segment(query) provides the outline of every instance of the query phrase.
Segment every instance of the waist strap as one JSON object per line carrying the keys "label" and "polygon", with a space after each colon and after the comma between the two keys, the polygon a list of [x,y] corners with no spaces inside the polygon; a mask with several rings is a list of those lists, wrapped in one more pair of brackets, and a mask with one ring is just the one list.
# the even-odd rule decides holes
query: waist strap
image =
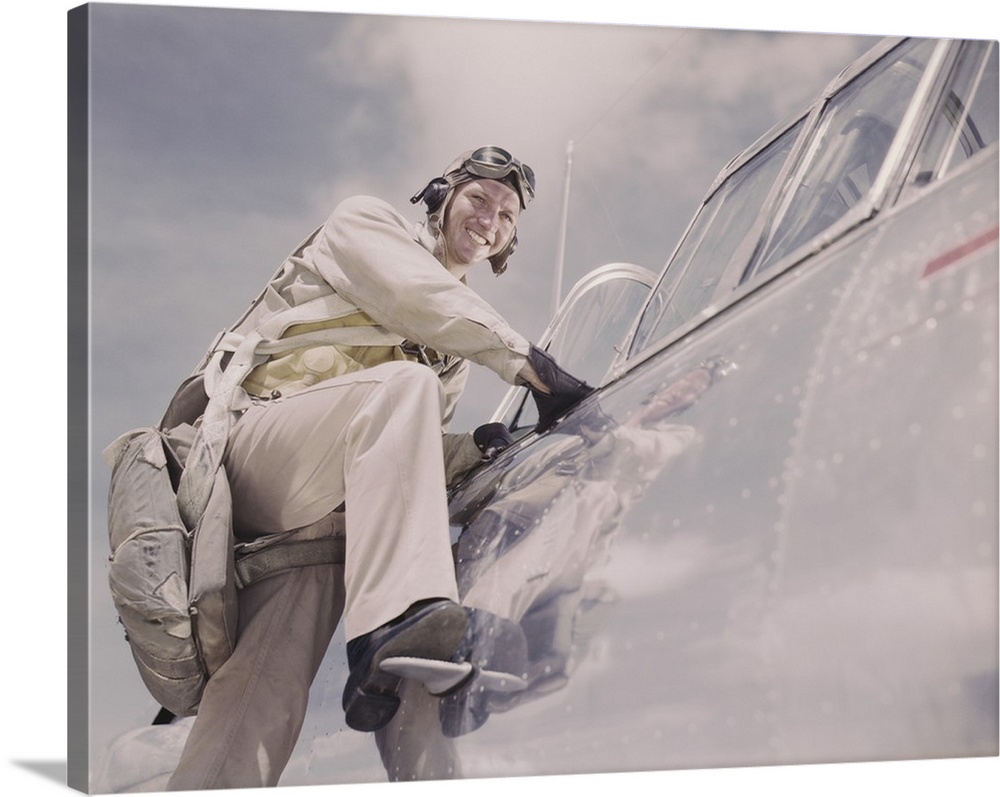
{"label": "waist strap", "polygon": [[241,589],[274,574],[296,567],[327,564],[344,564],[346,552],[346,539],[342,536],[332,536],[316,539],[286,542],[238,555],[235,563],[237,588]]}

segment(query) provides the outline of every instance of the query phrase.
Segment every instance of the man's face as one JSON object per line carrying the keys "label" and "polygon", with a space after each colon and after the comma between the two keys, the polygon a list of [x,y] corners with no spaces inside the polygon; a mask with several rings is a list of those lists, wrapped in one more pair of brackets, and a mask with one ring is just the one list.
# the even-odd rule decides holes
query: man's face
{"label": "man's face", "polygon": [[443,226],[443,232],[448,260],[451,264],[466,265],[483,261],[502,250],[513,235],[520,209],[520,204],[517,193],[505,184],[495,180],[481,179],[462,184],[457,189],[447,210]]}

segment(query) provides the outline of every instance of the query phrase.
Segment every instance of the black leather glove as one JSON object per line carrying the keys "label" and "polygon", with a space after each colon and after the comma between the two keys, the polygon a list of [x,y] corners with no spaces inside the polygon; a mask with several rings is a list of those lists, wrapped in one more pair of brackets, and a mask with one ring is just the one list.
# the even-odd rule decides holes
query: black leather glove
{"label": "black leather glove", "polygon": [[501,423],[490,423],[479,426],[473,433],[473,440],[486,459],[491,459],[511,445],[514,441],[507,427]]}
{"label": "black leather glove", "polygon": [[528,357],[528,363],[551,393],[547,394],[529,386],[539,412],[539,420],[536,426],[537,433],[544,431],[576,404],[592,392],[593,388],[586,383],[574,377],[560,367],[552,356],[532,344]]}

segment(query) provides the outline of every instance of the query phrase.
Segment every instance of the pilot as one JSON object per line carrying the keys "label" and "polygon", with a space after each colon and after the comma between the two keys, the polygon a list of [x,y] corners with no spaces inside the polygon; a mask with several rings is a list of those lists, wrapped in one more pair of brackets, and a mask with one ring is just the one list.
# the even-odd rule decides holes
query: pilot
{"label": "pilot", "polygon": [[490,146],[462,154],[410,201],[427,205],[427,220],[414,225],[386,202],[370,197],[348,198],[284,263],[251,310],[232,327],[206,359],[205,380],[212,394],[184,474],[179,496],[183,513],[200,513],[196,463],[211,461],[211,428],[222,417],[220,458],[232,492],[233,527],[238,540],[252,540],[288,530],[305,539],[346,531],[345,563],[294,567],[247,586],[239,594],[240,625],[234,653],[210,679],[169,789],[274,786],[288,761],[304,720],[309,689],[343,613],[350,674],[342,698],[348,726],[361,731],[378,731],[390,721],[398,705],[399,679],[379,672],[378,663],[388,655],[454,660],[459,649],[468,650],[471,611],[459,605],[446,502],[446,485],[511,441],[506,428],[490,423],[469,434],[445,433],[472,362],[488,367],[509,383],[528,385],[539,407],[541,427],[549,425],[590,391],[522,336],[466,284],[472,266],[485,260],[500,275],[517,244],[517,220],[535,194],[534,172],[504,149]]}

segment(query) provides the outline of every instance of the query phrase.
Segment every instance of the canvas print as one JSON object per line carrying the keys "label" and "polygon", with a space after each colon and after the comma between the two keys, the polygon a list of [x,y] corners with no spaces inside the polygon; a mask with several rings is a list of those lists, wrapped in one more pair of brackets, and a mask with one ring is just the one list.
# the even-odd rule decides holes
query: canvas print
{"label": "canvas print", "polygon": [[998,42],[992,41],[92,3],[70,11],[71,233],[71,328],[90,352],[84,513],[70,539],[75,619],[70,684],[70,786],[93,793],[368,783],[887,760],[990,757],[998,755],[997,478]]}

